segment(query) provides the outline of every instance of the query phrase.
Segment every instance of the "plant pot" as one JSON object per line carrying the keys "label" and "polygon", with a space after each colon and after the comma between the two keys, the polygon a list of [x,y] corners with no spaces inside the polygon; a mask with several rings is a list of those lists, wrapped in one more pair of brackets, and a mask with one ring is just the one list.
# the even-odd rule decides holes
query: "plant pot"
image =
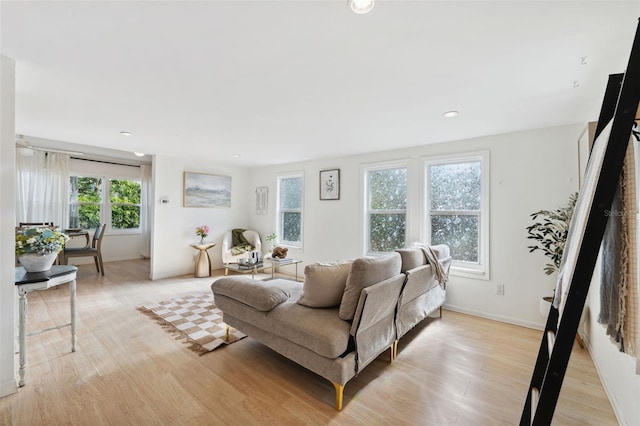
{"label": "plant pot", "polygon": [[33,253],[24,253],[18,257],[18,260],[27,272],[42,272],[47,271],[51,268],[57,257],[58,253],[43,254]]}
{"label": "plant pot", "polygon": [[553,302],[553,298],[552,296],[548,296],[540,299],[539,304],[540,313],[544,318],[548,317],[552,302]]}

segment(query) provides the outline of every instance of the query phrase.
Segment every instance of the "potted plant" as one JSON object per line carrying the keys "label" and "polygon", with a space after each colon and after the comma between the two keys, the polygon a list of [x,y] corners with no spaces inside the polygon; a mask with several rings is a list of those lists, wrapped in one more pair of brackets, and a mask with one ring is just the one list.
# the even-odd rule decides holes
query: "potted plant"
{"label": "potted plant", "polygon": [[15,238],[15,254],[19,261],[23,266],[27,272],[40,272],[49,270],[57,257],[59,252],[62,251],[69,237],[58,229],[52,229],[48,227],[33,227],[17,232]]}
{"label": "potted plant", "polygon": [[[534,240],[533,245],[528,246],[530,253],[537,251],[541,251],[544,255],[550,258],[551,262],[545,265],[544,270],[548,276],[559,270],[568,233],[571,218],[575,209],[578,193],[574,193],[570,195],[569,200],[566,206],[553,210],[541,210],[530,215],[534,223],[526,228],[528,235],[528,239]],[[543,302],[541,302],[541,315],[546,316],[544,312],[548,312],[548,307],[553,300],[553,296],[543,297]]]}
{"label": "potted plant", "polygon": [[273,233],[270,233],[266,238],[268,248],[269,252],[273,251],[273,250],[277,245],[277,241],[278,237],[277,234]]}

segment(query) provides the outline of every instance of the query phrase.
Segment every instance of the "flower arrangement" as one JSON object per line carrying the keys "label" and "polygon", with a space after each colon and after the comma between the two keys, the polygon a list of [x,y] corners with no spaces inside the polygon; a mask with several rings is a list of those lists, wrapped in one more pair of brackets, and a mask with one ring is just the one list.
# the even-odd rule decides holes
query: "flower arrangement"
{"label": "flower arrangement", "polygon": [[33,253],[45,255],[45,254],[58,253],[64,248],[65,244],[70,238],[58,229],[53,229],[45,227],[34,227],[28,228],[22,232],[16,233],[15,240],[15,255],[19,256],[25,253]]}
{"label": "flower arrangement", "polygon": [[204,226],[196,227],[196,235],[200,237],[201,239],[199,244],[203,244],[210,231],[209,227],[205,225],[202,225]]}

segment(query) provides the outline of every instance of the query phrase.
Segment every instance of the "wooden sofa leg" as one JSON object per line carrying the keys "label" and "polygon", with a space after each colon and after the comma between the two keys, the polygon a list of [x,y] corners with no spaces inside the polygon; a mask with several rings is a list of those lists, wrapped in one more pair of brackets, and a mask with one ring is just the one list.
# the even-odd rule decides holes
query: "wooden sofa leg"
{"label": "wooden sofa leg", "polygon": [[443,315],[443,309],[441,305],[439,308],[439,315],[441,319]]}
{"label": "wooden sofa leg", "polygon": [[229,342],[230,328],[226,323],[225,325],[226,329],[225,332],[225,336],[224,340],[227,342]]}
{"label": "wooden sofa leg", "polygon": [[342,410],[343,400],[343,396],[344,386],[334,382],[332,382],[333,385],[335,389],[336,399],[336,408],[337,412]]}
{"label": "wooden sofa leg", "polygon": [[398,340],[395,340],[392,344],[390,348],[390,363],[391,363],[395,360],[397,356]]}

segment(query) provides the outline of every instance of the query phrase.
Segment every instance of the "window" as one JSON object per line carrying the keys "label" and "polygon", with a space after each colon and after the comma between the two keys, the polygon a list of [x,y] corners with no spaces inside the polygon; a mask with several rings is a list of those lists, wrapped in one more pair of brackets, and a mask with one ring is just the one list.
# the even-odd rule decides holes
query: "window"
{"label": "window", "polygon": [[405,246],[406,242],[407,208],[407,167],[402,165],[378,165],[365,168],[366,208],[366,232],[366,252],[369,254],[385,252],[389,252]]}
{"label": "window", "polygon": [[138,230],[140,226],[141,190],[141,181],[102,177],[80,176],[70,176],[70,197],[69,224],[71,228],[94,229],[101,223],[106,223],[108,229],[121,231],[128,230]]}
{"label": "window", "polygon": [[428,242],[434,245],[443,243],[449,245],[453,259],[452,269],[470,273],[487,275],[488,271],[488,153],[473,154],[425,160],[425,218]]}
{"label": "window", "polygon": [[278,222],[277,227],[279,231],[280,239],[281,244],[288,246],[302,248],[303,212],[303,176],[300,174],[282,176],[278,176],[278,211],[277,218]]}
{"label": "window", "polygon": [[140,182],[125,180],[113,179],[109,179],[109,199],[111,223],[112,230],[117,229],[138,229],[140,226],[140,214],[141,186]]}

